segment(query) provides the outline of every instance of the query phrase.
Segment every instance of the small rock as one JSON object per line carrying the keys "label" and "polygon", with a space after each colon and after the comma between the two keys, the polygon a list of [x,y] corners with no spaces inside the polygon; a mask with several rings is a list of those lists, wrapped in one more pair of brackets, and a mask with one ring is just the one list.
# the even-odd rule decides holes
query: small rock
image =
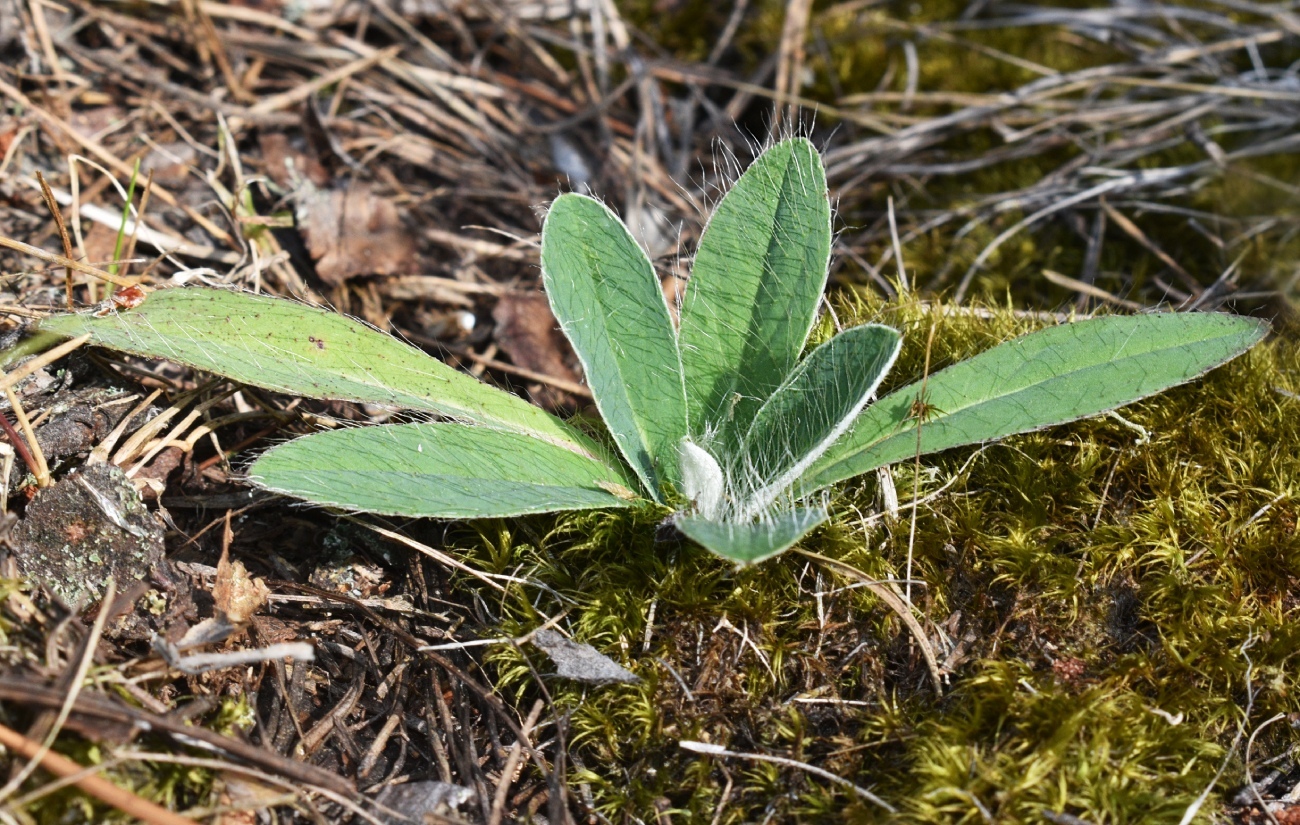
{"label": "small rock", "polygon": [[48,588],[70,605],[84,604],[101,597],[107,576],[114,576],[119,592],[125,592],[130,583],[147,578],[166,579],[162,525],[148,510],[126,475],[115,466],[100,464],[74,471],[53,485],[38,492],[26,508],[25,516],[11,534],[19,574]]}
{"label": "small rock", "polygon": [[[443,817],[450,814],[470,801],[472,794],[469,789],[453,784],[436,781],[418,781],[385,787],[376,798],[377,803],[415,822],[424,822],[426,816]],[[394,817],[385,817],[386,820],[395,824],[402,821]]]}
{"label": "small rock", "polygon": [[589,645],[571,641],[555,630],[543,629],[534,634],[533,643],[550,657],[557,667],[555,675],[589,684],[632,683],[641,681],[638,677]]}

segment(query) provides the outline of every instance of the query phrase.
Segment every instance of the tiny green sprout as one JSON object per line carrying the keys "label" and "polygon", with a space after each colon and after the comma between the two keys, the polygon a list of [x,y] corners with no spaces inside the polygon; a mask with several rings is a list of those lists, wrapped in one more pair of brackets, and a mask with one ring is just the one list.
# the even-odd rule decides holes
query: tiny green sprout
{"label": "tiny green sprout", "polygon": [[901,348],[898,331],[875,323],[852,327],[814,348],[806,347],[828,277],[832,218],[821,156],[807,139],[789,139],[765,150],[719,203],[701,238],[676,324],[650,260],[620,219],[600,201],[572,193],[554,201],[542,229],[542,273],[551,308],[578,355],[617,455],[576,427],[356,321],[287,301],[216,289],[162,289],[141,305],[100,318],[83,313],[46,319],[41,329],[69,337],[90,333],[98,345],[183,363],[253,385],[302,396],[376,403],[431,414],[440,421],[321,431],[272,448],[253,461],[248,477],[262,488],[331,507],[398,516],[466,519],[686,501],[673,523],[690,539],[739,565],[754,563],[785,551],[827,518],[825,490],[839,482],[904,459],[1097,415],[1191,379],[1251,348],[1269,329],[1263,322],[1219,314],[1177,313],[1095,318],[1056,326],[1012,340],[870,403]]}

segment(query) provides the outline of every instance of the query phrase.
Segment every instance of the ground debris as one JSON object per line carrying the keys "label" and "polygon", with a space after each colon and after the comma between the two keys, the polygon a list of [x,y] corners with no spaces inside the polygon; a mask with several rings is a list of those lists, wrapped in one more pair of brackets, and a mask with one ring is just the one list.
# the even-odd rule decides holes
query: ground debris
{"label": "ground debris", "polygon": [[163,529],[159,521],[145,506],[133,485],[120,469],[103,464],[81,468],[36,494],[11,536],[19,573],[46,587],[70,605],[86,604],[102,595],[105,579],[111,575],[117,580],[119,589],[125,591],[129,583],[149,578],[173,581],[164,556]]}
{"label": "ground debris", "polygon": [[533,635],[532,642],[550,657],[557,667],[556,676],[594,685],[640,682],[638,677],[589,645],[571,641],[557,631],[548,628],[540,630]]}
{"label": "ground debris", "polygon": [[317,275],[328,284],[337,285],[356,276],[410,274],[413,270],[415,249],[411,234],[403,225],[399,211],[392,201],[375,193],[369,185],[354,182],[343,189],[308,189],[301,196],[297,206],[298,224],[309,251],[315,262]]}
{"label": "ground debris", "polygon": [[[376,798],[375,802],[414,822],[427,822],[426,815],[438,817],[453,813],[468,803],[473,797],[473,791],[458,785],[437,781],[418,781],[386,787]],[[385,820],[396,825],[403,825],[407,820],[396,817],[385,817]]]}

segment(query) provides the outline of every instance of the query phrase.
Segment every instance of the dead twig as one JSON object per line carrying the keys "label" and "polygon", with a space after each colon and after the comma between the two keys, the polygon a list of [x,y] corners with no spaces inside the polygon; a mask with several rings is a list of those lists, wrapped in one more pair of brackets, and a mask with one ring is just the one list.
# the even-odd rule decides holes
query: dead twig
{"label": "dead twig", "polygon": [[32,760],[31,765],[41,767],[53,774],[62,777],[77,777],[73,783],[79,789],[88,795],[96,798],[129,816],[151,825],[198,825],[197,821],[179,815],[114,784],[97,775],[85,773],[84,767],[59,754],[50,752],[43,746],[25,737],[4,725],[0,725],[0,744],[22,757]]}

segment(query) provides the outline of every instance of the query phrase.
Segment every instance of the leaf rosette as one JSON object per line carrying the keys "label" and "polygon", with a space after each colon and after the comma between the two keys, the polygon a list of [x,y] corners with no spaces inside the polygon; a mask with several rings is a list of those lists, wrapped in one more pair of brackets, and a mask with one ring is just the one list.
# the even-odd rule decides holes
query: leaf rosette
{"label": "leaf rosette", "polygon": [[267,450],[250,465],[249,478],[269,490],[331,507],[400,516],[461,519],[630,506],[639,498],[659,503],[687,502],[673,520],[687,538],[738,564],[752,564],[787,550],[827,518],[825,490],[836,483],[919,454],[983,442],[1099,414],[1187,381],[1247,350],[1268,332],[1264,322],[1221,314],[1181,313],[1104,317],[1061,324],[1005,343],[925,378],[926,420],[912,414],[923,388],[913,384],[871,401],[900,351],[900,334],[871,323],[846,329],[811,350],[807,345],[826,283],[831,249],[830,201],[820,155],[807,139],[790,139],[765,150],[724,197],[705,227],[675,324],[651,261],[613,211],[594,198],[565,193],[553,203],[542,230],[542,274],[550,306],[580,360],[617,455],[575,427],[510,394],[494,389],[375,329],[343,316],[284,300],[204,287],[158,291],[140,305],[106,315],[74,314],[45,319],[40,329],[69,337],[90,334],[99,346],[171,360],[256,386],[305,397],[370,402],[430,414],[439,421],[332,430],[308,435]]}

